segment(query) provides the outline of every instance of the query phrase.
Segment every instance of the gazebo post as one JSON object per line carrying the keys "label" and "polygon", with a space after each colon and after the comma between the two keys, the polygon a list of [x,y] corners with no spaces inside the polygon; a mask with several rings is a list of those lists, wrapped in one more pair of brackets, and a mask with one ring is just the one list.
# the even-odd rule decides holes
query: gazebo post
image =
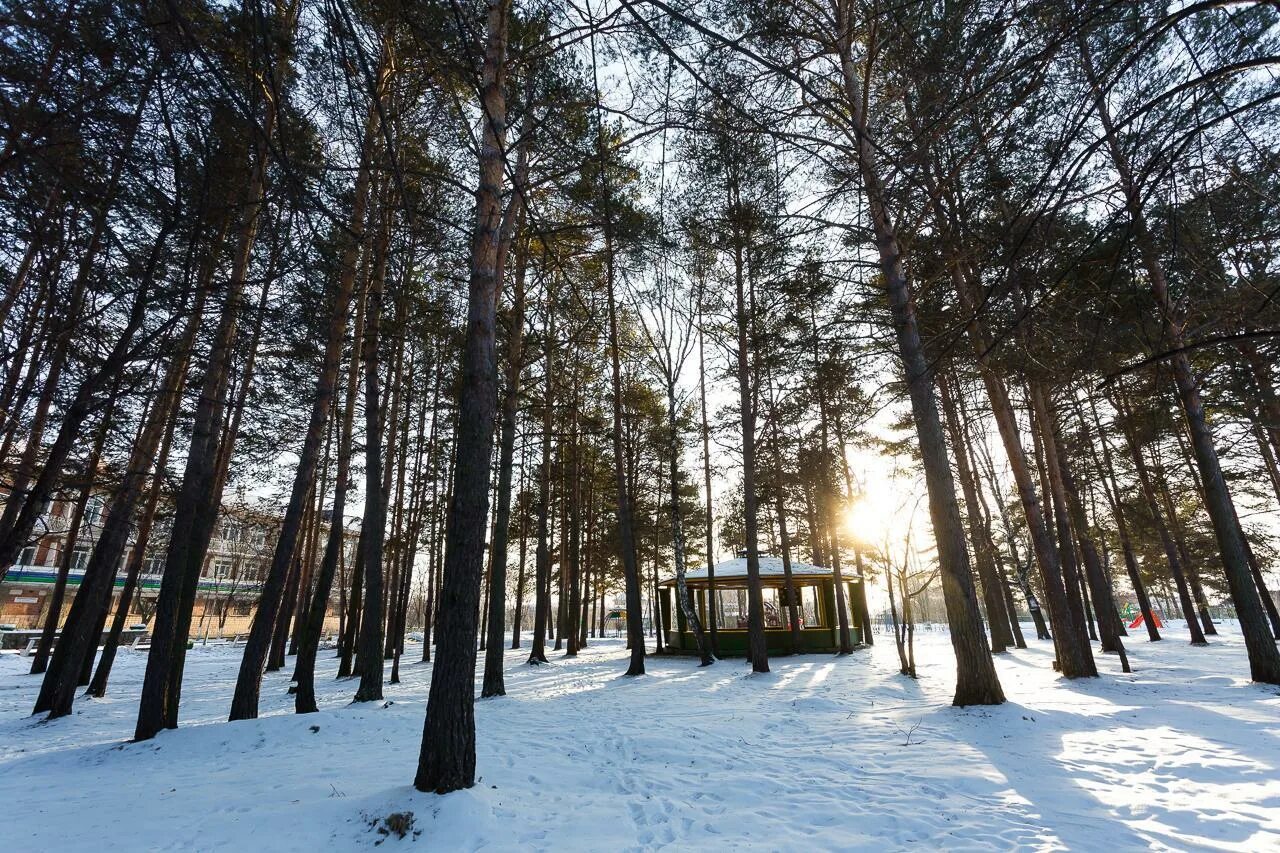
{"label": "gazebo post", "polygon": [[[672,597],[673,591],[671,587],[660,588],[659,605],[659,625],[657,629],[659,634],[657,648],[661,650],[664,642],[668,640],[671,635],[670,631],[672,611]],[[678,606],[675,610],[678,619],[681,619]],[[680,633],[677,631],[677,639]]]}
{"label": "gazebo post", "polygon": [[855,595],[855,581],[846,581],[846,600],[849,604],[849,609],[850,631],[852,637],[855,633],[860,639],[862,635],[861,616],[858,607],[853,604],[859,600]]}
{"label": "gazebo post", "polygon": [[820,604],[824,615],[824,621],[830,632],[833,647],[839,649],[839,630],[835,605],[835,587],[834,578],[826,578],[821,581],[820,588],[822,592]]}

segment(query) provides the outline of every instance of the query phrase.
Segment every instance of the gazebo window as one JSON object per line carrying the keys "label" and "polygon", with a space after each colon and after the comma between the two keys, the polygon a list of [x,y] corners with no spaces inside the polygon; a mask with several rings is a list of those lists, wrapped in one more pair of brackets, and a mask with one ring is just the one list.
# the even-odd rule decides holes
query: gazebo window
{"label": "gazebo window", "polygon": [[[769,588],[764,590],[766,622],[766,627],[786,628],[789,610],[785,588]],[[798,617],[802,628],[822,627],[817,600],[817,586],[797,584],[797,591],[799,599]]]}
{"label": "gazebo window", "polygon": [[747,591],[742,588],[736,589],[717,589],[716,596],[718,606],[717,621],[720,626],[726,629],[746,628],[748,614]]}
{"label": "gazebo window", "polygon": [[820,627],[822,624],[818,602],[818,587],[806,585],[799,588],[800,598],[800,608],[803,627]]}
{"label": "gazebo window", "polygon": [[[745,630],[748,625],[748,594],[745,588],[716,589],[717,609],[717,624],[727,630]],[[782,588],[766,587],[762,592],[764,607],[764,624],[767,629],[787,629],[788,610]],[[812,585],[798,585],[801,627],[806,628],[822,627],[817,587]]]}

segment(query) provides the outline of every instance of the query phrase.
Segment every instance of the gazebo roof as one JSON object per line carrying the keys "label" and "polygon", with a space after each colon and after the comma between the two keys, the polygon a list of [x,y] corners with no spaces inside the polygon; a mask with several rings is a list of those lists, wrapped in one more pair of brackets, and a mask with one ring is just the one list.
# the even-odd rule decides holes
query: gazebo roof
{"label": "gazebo roof", "polygon": [[[747,577],[747,560],[744,556],[734,559],[723,561],[715,564],[714,573],[717,580],[729,580]],[[809,578],[814,577],[828,577],[833,574],[832,569],[792,560],[791,569],[793,577]],[[781,557],[760,555],[759,560],[760,574],[762,578],[780,578],[784,576],[783,563]],[[707,580],[708,575],[707,566],[687,569],[685,575],[687,581]],[[675,580],[674,576],[663,581],[662,585],[674,584]],[[845,575],[844,580],[848,581],[860,579],[855,575]]]}

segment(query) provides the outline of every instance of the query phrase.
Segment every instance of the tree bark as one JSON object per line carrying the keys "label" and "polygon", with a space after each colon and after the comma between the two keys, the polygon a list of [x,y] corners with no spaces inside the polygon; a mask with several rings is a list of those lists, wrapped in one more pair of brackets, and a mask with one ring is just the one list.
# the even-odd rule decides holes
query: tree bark
{"label": "tree bark", "polygon": [[858,139],[858,162],[878,247],[880,267],[884,280],[921,451],[953,649],[957,660],[957,685],[953,705],[1002,704],[1004,697],[984,634],[968,562],[967,549],[941,423],[903,263],[903,254],[893,225],[878,164],[879,156],[868,130],[860,77],[854,63],[852,45],[853,27],[849,8],[841,4],[841,19],[837,22],[839,54],[846,102]]}
{"label": "tree bark", "polygon": [[[520,649],[520,638],[523,614],[527,569],[528,509],[525,503],[527,499],[526,483],[527,459],[527,448],[522,454],[521,473],[519,499],[521,504],[518,566],[515,598],[513,615],[511,649]],[[523,435],[527,436],[527,430]]]}
{"label": "tree bark", "polygon": [[[1155,642],[1161,640],[1150,598],[1140,576],[1116,479],[1107,435],[1102,428],[1095,403],[1090,398],[1090,407],[1097,433],[1096,442],[1090,442],[1086,436],[1086,443],[1096,452],[1096,447],[1100,445],[1102,452],[1102,463],[1100,467],[1103,481],[1104,493],[1116,523],[1127,573],[1134,590],[1150,641]],[[1084,423],[1083,413],[1079,413],[1080,421]]]}
{"label": "tree bark", "polygon": [[946,377],[940,377],[937,383],[943,411],[951,437],[959,476],[964,495],[969,534],[982,585],[992,652],[997,653],[1004,652],[1013,642],[1009,617],[1001,591],[990,541],[982,527],[976,486],[968,457],[966,443]]}
{"label": "tree bark", "polygon": [[84,479],[79,496],[73,506],[70,521],[63,538],[63,551],[60,557],[55,586],[48,605],[49,609],[30,669],[32,676],[46,672],[50,653],[61,616],[65,593],[85,512],[97,479],[98,466],[114,412],[118,385],[117,381],[113,387],[110,400],[104,410],[92,447],[86,460],[83,475]]}
{"label": "tree bark", "polygon": [[[57,651],[45,675],[35,712],[48,710],[50,719],[69,714],[87,655],[91,664],[102,630],[99,624],[105,617],[120,559],[129,531],[128,521],[161,433],[162,425],[154,410],[143,434],[144,439],[136,443],[128,461],[124,480],[108,505],[104,528],[86,566],[82,580],[67,617]],[[58,439],[48,453],[45,466],[28,500],[41,505],[52,489],[52,473],[62,466],[55,459],[64,459],[78,430],[74,425],[83,421],[96,405],[85,390],[92,380],[86,380],[65,415]],[[148,286],[145,282],[135,295],[129,322],[98,373],[111,375],[123,368],[128,358],[129,342],[144,318]],[[153,261],[158,260],[163,244],[162,237],[154,247]]]}
{"label": "tree bark", "polygon": [[[747,623],[747,656],[754,672],[761,673],[769,672],[767,644],[764,627],[763,594],[759,562],[758,527],[758,495],[756,489],[756,396],[749,355],[754,342],[751,335],[752,319],[747,293],[743,244],[749,239],[735,218],[731,223],[735,290],[735,315],[737,335],[736,360],[743,473],[742,477],[747,578],[748,618]],[[726,187],[728,208],[735,208],[739,201],[735,177],[736,173],[731,169],[729,182]]]}
{"label": "tree bark", "polygon": [[1049,609],[1049,619],[1056,648],[1058,669],[1067,678],[1096,676],[1096,669],[1084,637],[1084,625],[1076,621],[1068,602],[1066,582],[1034,483],[1020,435],[1016,416],[1004,381],[981,355],[991,350],[986,328],[978,321],[969,282],[956,270],[951,274],[962,309],[971,318],[967,330],[978,358],[978,366],[1018,492]]}
{"label": "tree bark", "polygon": [[395,429],[394,399],[391,416],[386,418],[380,401],[379,346],[392,213],[385,204],[373,247],[374,259],[367,299],[365,331],[361,353],[365,384],[365,503],[360,546],[363,550],[364,598],[354,673],[361,677],[353,701],[381,701],[384,669],[383,643],[384,637],[384,571],[383,558],[389,485],[385,476],[391,470],[389,464],[384,468],[384,426]]}
{"label": "tree bark", "polygon": [[1170,358],[1179,398],[1201,475],[1206,505],[1214,528],[1231,595],[1248,652],[1252,680],[1280,685],[1280,652],[1270,631],[1264,609],[1249,569],[1245,545],[1204,410],[1199,387],[1185,350],[1182,322],[1169,294],[1165,271],[1145,216],[1140,188],[1135,179],[1135,173],[1120,143],[1107,100],[1099,84],[1088,48],[1082,38],[1080,44],[1082,64],[1094,96],[1096,109],[1106,135],[1107,146],[1123,192],[1134,239],[1162,320],[1165,342],[1173,354]]}
{"label": "tree bark", "polygon": [[[315,663],[332,585],[345,544],[345,520],[346,500],[350,482],[350,464],[354,439],[354,418],[359,385],[360,360],[353,350],[348,363],[340,436],[338,442],[332,511],[325,547],[305,623],[300,633],[298,652],[295,662],[295,712],[308,713],[318,710],[314,691]],[[365,308],[363,293],[355,298],[355,317],[352,340],[357,343],[363,340]]]}
{"label": "tree bark", "polygon": [[[503,641],[505,624],[507,557],[517,417],[519,408],[521,376],[524,364],[525,280],[528,247],[522,243],[517,249],[513,282],[512,304],[507,330],[506,372],[501,410],[501,431],[499,461],[498,496],[492,552],[487,644],[481,694],[485,697],[506,695],[503,674]],[[513,196],[511,204],[518,204],[518,190]]]}
{"label": "tree bark", "polygon": [[617,500],[617,513],[619,544],[624,575],[628,641],[631,654],[626,675],[636,676],[645,674],[645,648],[641,586],[628,481],[626,474],[622,425],[623,395],[620,343],[615,290],[616,286],[611,201],[611,192],[605,160],[603,132],[601,127],[598,142],[605,210],[604,222],[607,304],[608,310],[608,337],[611,370],[612,408],[611,436],[613,455],[613,469]]}
{"label": "tree bark", "polygon": [[[149,653],[134,740],[148,740],[165,727],[176,727],[180,684],[173,684],[176,669],[179,674],[190,614],[184,603],[193,599],[217,509],[209,505],[214,490],[219,456],[219,431],[225,406],[236,328],[258,228],[265,204],[271,138],[274,132],[285,70],[289,63],[279,56],[264,81],[262,125],[254,146],[254,157],[238,226],[232,267],[221,314],[200,390],[181,489],[177,498],[161,589],[157,599],[151,649]],[[293,39],[298,10],[298,0],[292,0],[278,9],[278,30],[286,53]]]}
{"label": "tree bark", "polygon": [[534,627],[528,664],[548,663],[545,651],[545,640],[550,608],[549,586],[550,580],[550,541],[549,522],[551,511],[551,461],[553,384],[554,375],[553,351],[555,336],[555,294],[549,290],[546,294],[547,315],[544,360],[544,386],[541,431],[541,457],[538,476],[538,495],[535,554]]}
{"label": "tree bark", "polygon": [[1048,394],[1042,387],[1032,390],[1038,401],[1040,425],[1043,433],[1051,480],[1067,514],[1085,566],[1085,578],[1092,602],[1103,651],[1119,653],[1124,672],[1130,671],[1121,636],[1124,629],[1114,603],[1114,599],[1095,546],[1088,532],[1088,520],[1063,448],[1059,423]]}
{"label": "tree bark", "polygon": [[703,311],[704,283],[699,282],[697,317],[699,361],[699,385],[702,451],[706,515],[705,532],[705,556],[708,579],[706,596],[710,650],[715,657],[719,655],[715,578],[714,571],[715,556],[714,549],[714,522],[711,463],[709,449],[710,435],[706,388],[705,337],[703,326]]}
{"label": "tree bark", "polygon": [[1130,451],[1138,481],[1166,555],[1167,562],[1178,592],[1178,597],[1191,638],[1191,645],[1207,645],[1194,606],[1177,549],[1164,519],[1146,463],[1131,423],[1132,415],[1122,397],[1118,396],[1111,401],[1121,416],[1120,424]]}
{"label": "tree bark", "polygon": [[509,8],[507,0],[491,0],[487,5],[486,42],[482,75],[483,141],[480,156],[480,178],[476,196],[476,225],[472,243],[467,327],[462,364],[462,386],[459,400],[453,497],[450,505],[437,632],[438,657],[433,670],[420,758],[414,784],[418,790],[444,793],[472,786],[475,776],[474,691],[478,603],[483,566],[497,378],[495,329],[497,305],[501,284],[499,247],[506,125],[505,74]]}

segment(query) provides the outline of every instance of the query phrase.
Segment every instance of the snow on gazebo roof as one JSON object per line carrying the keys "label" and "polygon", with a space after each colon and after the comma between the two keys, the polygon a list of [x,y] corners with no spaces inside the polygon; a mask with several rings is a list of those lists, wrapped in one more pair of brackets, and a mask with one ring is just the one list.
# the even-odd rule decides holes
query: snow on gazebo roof
{"label": "snow on gazebo roof", "polygon": [[[747,560],[744,556],[714,564],[714,572],[717,579],[726,579],[747,577]],[[781,557],[760,555],[759,559],[760,575],[764,577],[781,577],[785,574]],[[794,576],[830,576],[833,569],[791,560],[791,571]],[[707,566],[703,566],[686,570],[686,580],[705,580],[707,576]],[[663,583],[674,583],[674,575]],[[846,580],[854,579],[846,576]]]}

